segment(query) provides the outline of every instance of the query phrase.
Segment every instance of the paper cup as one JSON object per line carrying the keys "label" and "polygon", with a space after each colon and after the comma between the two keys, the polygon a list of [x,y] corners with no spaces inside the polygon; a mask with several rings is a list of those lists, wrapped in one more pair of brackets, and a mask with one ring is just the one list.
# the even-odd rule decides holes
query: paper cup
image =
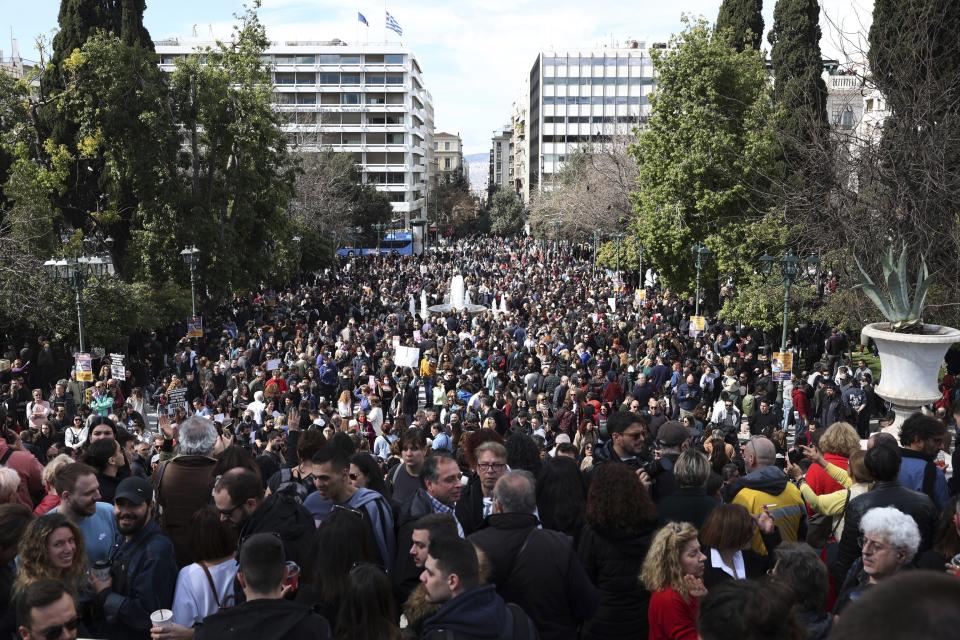
{"label": "paper cup", "polygon": [[150,616],[153,627],[162,627],[171,626],[173,623],[173,611],[166,609],[162,609],[152,612]]}

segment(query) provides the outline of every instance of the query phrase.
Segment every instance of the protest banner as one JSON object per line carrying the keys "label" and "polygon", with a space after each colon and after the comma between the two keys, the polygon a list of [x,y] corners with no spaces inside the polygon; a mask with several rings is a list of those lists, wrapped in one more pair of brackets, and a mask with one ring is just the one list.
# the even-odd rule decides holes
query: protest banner
{"label": "protest banner", "polygon": [[691,316],[690,321],[689,334],[692,338],[701,335],[705,330],[706,322],[704,316]]}
{"label": "protest banner", "polygon": [[116,354],[110,353],[110,359],[111,377],[121,381],[125,379],[125,356],[122,354]]}
{"label": "protest banner", "polygon": [[395,360],[395,365],[402,367],[408,367],[415,368],[419,366],[419,359],[420,349],[413,347],[398,346],[396,349]]}
{"label": "protest banner", "polygon": [[75,362],[76,380],[83,382],[93,382],[94,378],[92,370],[92,366],[91,355],[88,353],[75,353]]}
{"label": "protest banner", "polygon": [[186,410],[187,406],[186,393],[187,389],[182,387],[167,391],[167,411],[168,415],[174,415],[177,409],[182,409]]}
{"label": "protest banner", "polygon": [[280,359],[269,359],[266,363],[266,371],[272,371],[280,367],[281,361]]}
{"label": "protest banner", "polygon": [[783,381],[789,381],[792,379],[793,365],[793,352],[774,352],[771,364],[771,370],[774,380]]}
{"label": "protest banner", "polygon": [[192,338],[199,338],[203,337],[203,328],[202,317],[196,316],[188,319],[187,324],[187,337]]}

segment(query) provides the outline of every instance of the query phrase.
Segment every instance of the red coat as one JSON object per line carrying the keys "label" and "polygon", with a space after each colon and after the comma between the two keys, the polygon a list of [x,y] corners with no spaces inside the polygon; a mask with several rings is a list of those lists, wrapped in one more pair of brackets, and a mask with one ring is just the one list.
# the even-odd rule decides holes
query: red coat
{"label": "red coat", "polygon": [[[793,409],[798,412],[801,418],[808,421],[811,417],[811,409],[809,400],[806,395],[806,394],[800,387],[794,387],[791,394],[793,406]],[[830,425],[823,425],[825,427]]]}
{"label": "red coat", "polygon": [[[825,469],[818,464],[814,464],[810,466],[805,478],[808,485],[817,495],[823,495],[832,493],[844,489],[841,485],[828,475]],[[847,471],[850,464],[848,458],[835,453],[825,453],[824,457],[826,461]]]}
{"label": "red coat", "polygon": [[698,640],[698,634],[696,630],[696,622],[699,605],[699,598],[690,597],[688,602],[683,599],[679,593],[668,587],[652,594],[648,610],[649,630],[648,640]]}

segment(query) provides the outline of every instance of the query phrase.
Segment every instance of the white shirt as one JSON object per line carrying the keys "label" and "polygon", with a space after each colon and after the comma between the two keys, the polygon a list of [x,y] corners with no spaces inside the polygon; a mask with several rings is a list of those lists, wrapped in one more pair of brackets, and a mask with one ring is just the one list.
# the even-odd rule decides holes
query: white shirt
{"label": "white shirt", "polygon": [[[172,608],[175,623],[187,627],[192,627],[218,611],[218,605],[202,567],[194,562],[180,570],[177,580]],[[217,590],[217,597],[221,605],[233,606],[234,581],[238,568],[238,562],[232,558],[216,565],[207,566]]]}
{"label": "white shirt", "polygon": [[745,572],[745,568],[742,551],[738,550],[733,557],[733,567],[726,565],[719,551],[715,549],[711,549],[711,565],[715,568],[719,568],[732,577],[741,580],[746,579]]}

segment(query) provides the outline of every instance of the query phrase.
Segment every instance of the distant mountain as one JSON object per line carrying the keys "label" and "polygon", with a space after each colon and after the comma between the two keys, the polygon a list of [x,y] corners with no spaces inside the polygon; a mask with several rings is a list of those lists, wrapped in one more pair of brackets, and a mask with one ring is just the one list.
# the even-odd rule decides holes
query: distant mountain
{"label": "distant mountain", "polygon": [[464,156],[464,161],[468,167],[471,189],[476,193],[481,194],[486,191],[489,175],[489,153],[477,153]]}

